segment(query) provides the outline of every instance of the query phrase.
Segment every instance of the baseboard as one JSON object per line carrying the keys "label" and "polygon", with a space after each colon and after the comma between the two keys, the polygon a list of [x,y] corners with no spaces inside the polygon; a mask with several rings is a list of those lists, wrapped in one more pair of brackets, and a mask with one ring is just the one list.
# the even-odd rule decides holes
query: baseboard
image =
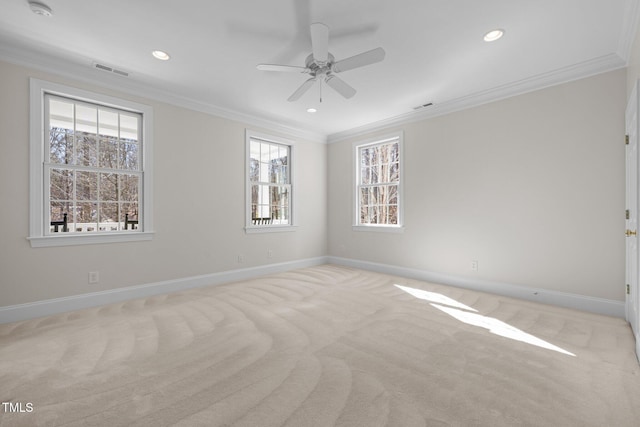
{"label": "baseboard", "polygon": [[532,301],[611,316],[625,318],[625,306],[624,302],[560,292],[521,286],[510,284],[462,277],[403,267],[345,258],[328,256],[329,263],[400,276],[473,290],[486,292]]}
{"label": "baseboard", "polygon": [[[520,286],[504,283],[477,280],[416,269],[332,256],[325,256],[287,262],[234,270],[134,286],[124,288],[78,295],[4,307],[0,307],[0,323],[7,323],[130,300],[206,286],[216,285],[249,279],[269,274],[330,263],[448,285],[549,304],[616,317],[625,318],[625,306],[623,302]],[[640,355],[640,339],[637,339],[637,354]]]}
{"label": "baseboard", "polygon": [[321,265],[327,263],[327,257],[317,257],[293,261],[221,272],[197,276],[140,285],[117,289],[46,300],[23,304],[0,307],[0,323],[7,323],[103,305],[139,298],[180,291],[188,289],[221,284],[250,279],[264,275],[295,269]]}

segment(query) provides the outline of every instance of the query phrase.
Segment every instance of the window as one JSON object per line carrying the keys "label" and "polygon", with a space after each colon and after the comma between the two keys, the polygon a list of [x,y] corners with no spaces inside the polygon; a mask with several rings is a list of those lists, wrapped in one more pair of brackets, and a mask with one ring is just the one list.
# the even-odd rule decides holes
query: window
{"label": "window", "polygon": [[294,224],[293,217],[292,161],[293,143],[282,139],[247,131],[246,141],[247,163],[247,199],[246,232],[269,231],[284,231],[291,230]]}
{"label": "window", "polygon": [[387,231],[401,230],[402,222],[402,133],[387,137],[355,145],[355,151],[356,165],[355,169],[356,179],[356,186],[355,229],[364,230],[383,229]]}
{"label": "window", "polygon": [[32,246],[49,246],[150,239],[151,215],[150,191],[151,111],[149,107],[72,88],[32,79],[31,84],[31,211],[30,238]]}

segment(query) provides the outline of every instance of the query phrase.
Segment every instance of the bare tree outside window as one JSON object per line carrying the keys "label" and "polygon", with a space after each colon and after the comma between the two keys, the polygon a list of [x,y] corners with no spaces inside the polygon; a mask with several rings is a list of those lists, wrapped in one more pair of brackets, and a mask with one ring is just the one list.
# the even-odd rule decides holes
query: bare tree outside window
{"label": "bare tree outside window", "polygon": [[400,162],[400,142],[397,137],[389,141],[358,146],[356,150],[358,161],[357,165],[359,169],[357,175],[357,206],[358,212],[357,225],[383,225],[396,226],[400,225],[399,210]]}
{"label": "bare tree outside window", "polygon": [[253,225],[291,225],[291,209],[290,154],[291,148],[287,145],[251,138],[249,142],[249,175],[251,198],[251,218]]}
{"label": "bare tree outside window", "polygon": [[[49,181],[49,214],[51,222],[61,221],[66,213],[68,222],[68,232],[77,233],[106,232],[139,229],[133,226],[125,227],[125,218],[138,224],[142,173],[139,162],[141,146],[140,131],[142,118],[139,114],[51,95],[46,95],[49,161],[44,164]],[[50,233],[55,231],[51,226]]]}

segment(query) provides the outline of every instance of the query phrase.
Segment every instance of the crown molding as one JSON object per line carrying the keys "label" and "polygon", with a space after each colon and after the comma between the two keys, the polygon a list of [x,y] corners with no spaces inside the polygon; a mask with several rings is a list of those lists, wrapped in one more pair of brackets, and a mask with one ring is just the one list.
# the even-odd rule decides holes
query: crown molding
{"label": "crown molding", "polygon": [[627,65],[631,55],[631,50],[635,39],[638,23],[640,19],[640,0],[627,0],[625,4],[625,9],[623,17],[623,23],[621,29],[621,33],[618,45],[617,54],[624,60]]}
{"label": "crown molding", "polygon": [[447,114],[579,79],[625,67],[627,63],[633,41],[640,12],[639,0],[627,0],[626,7],[629,13],[625,15],[624,30],[619,43],[618,53],[613,53],[559,69],[461,97],[439,103],[424,109],[407,113],[329,135],[292,126],[240,112],[154,88],[129,78],[95,71],[88,60],[86,66],[61,60],[49,55],[16,48],[10,45],[0,42],[0,60],[102,87],[108,89],[154,100],[235,121],[251,126],[316,143],[332,143],[386,129]]}
{"label": "crown molding", "polygon": [[613,53],[607,55],[521,80],[440,103],[434,103],[434,105],[417,111],[413,111],[387,119],[375,122],[345,131],[332,134],[327,137],[327,143],[333,143],[356,137],[360,137],[370,133],[455,112],[553,86],[584,78],[625,67],[627,62],[617,54]]}
{"label": "crown molding", "polygon": [[50,55],[23,49],[18,49],[11,45],[0,42],[0,59],[6,62],[71,79],[88,84],[99,86],[106,89],[141,97],[208,114],[252,126],[298,138],[311,142],[326,143],[326,134],[315,132],[292,126],[286,125],[270,120],[228,109],[215,105],[154,88],[127,77],[109,74],[93,69],[91,61],[86,61],[87,65],[82,65],[83,59],[77,62],[64,61]]}

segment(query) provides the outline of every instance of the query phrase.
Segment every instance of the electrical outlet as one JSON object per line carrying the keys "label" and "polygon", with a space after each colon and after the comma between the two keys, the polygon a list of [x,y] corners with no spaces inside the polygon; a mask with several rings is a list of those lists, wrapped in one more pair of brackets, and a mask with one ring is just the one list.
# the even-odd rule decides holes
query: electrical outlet
{"label": "electrical outlet", "polygon": [[476,260],[472,260],[471,263],[471,270],[474,271],[478,271],[478,261]]}
{"label": "electrical outlet", "polygon": [[239,254],[237,258],[237,262],[241,264],[244,263],[244,255],[240,254]]}
{"label": "electrical outlet", "polygon": [[88,283],[91,284],[98,284],[99,282],[99,272],[97,271],[92,271],[88,273]]}
{"label": "electrical outlet", "polygon": [[272,249],[268,249],[267,252],[267,256],[270,260],[273,256],[273,251]]}

